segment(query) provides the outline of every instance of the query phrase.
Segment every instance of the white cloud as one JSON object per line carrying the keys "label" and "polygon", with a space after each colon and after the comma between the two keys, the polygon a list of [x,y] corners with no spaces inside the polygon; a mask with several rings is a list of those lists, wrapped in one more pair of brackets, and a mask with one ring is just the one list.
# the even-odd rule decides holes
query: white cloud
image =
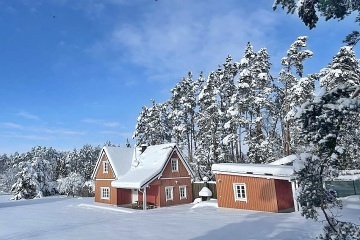
{"label": "white cloud", "polygon": [[150,80],[158,80],[179,79],[191,68],[195,73],[204,70],[206,74],[211,70],[216,70],[218,64],[222,63],[228,54],[233,56],[236,61],[241,58],[247,42],[251,41],[254,46],[260,48],[277,44],[269,36],[276,26],[278,15],[272,12],[271,7],[267,10],[259,8],[250,12],[245,8],[240,8],[238,2],[220,5],[208,3],[204,1],[194,2],[187,2],[175,1],[161,4],[156,7],[151,7],[147,13],[137,17],[134,21],[122,22],[117,25],[108,39],[93,45],[93,51],[98,53],[104,51],[114,51],[120,53],[123,62],[130,61],[145,69]]}
{"label": "white cloud", "polygon": [[29,113],[25,111],[22,111],[17,114],[17,115],[27,119],[34,120],[40,120],[40,117],[34,114]]}
{"label": "white cloud", "polygon": [[101,119],[85,118],[87,119],[83,119],[82,122],[98,125],[104,126],[105,127],[118,127],[120,125],[119,122],[114,122],[108,121]]}
{"label": "white cloud", "polygon": [[23,125],[17,124],[18,123],[6,122],[2,122],[4,123],[0,123],[0,125],[7,128],[18,129],[22,129],[24,128]]}

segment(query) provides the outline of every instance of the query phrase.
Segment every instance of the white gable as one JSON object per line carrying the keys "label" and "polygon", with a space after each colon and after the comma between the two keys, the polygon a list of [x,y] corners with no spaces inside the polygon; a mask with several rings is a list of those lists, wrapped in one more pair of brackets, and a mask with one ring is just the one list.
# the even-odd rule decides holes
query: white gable
{"label": "white gable", "polygon": [[99,165],[104,154],[106,154],[106,155],[113,170],[116,178],[118,178],[123,175],[130,170],[133,158],[134,153],[134,149],[133,148],[123,147],[114,147],[104,146],[100,153],[96,166],[93,173],[93,178],[95,177],[97,170],[98,172]]}
{"label": "white gable", "polygon": [[145,151],[141,153],[137,150],[134,157],[132,165],[129,171],[115,181],[111,183],[112,186],[117,188],[140,189],[155,177],[159,175],[163,170],[167,161],[172,153],[175,147],[174,142],[169,144],[165,144],[155,145],[147,147]]}
{"label": "white gable", "polygon": [[105,152],[114,171],[116,178],[118,178],[128,172],[131,167],[132,159],[133,161],[134,150],[133,148],[123,147],[112,147],[106,146],[103,148]]}

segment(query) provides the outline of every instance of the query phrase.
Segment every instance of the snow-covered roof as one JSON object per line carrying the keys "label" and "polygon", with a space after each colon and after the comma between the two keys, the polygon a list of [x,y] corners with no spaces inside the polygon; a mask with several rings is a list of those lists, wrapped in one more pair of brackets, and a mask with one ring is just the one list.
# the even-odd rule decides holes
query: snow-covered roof
{"label": "snow-covered roof", "polygon": [[291,178],[294,172],[293,167],[291,166],[279,165],[257,164],[252,164],[232,163],[222,163],[218,164],[212,164],[212,172],[217,173],[225,174],[244,175],[251,175],[255,177],[278,178]]}
{"label": "snow-covered roof", "polygon": [[293,162],[297,159],[297,155],[293,154],[277,160],[268,164],[269,165],[286,165]]}
{"label": "snow-covered roof", "polygon": [[147,147],[145,151],[139,155],[138,150],[135,157],[134,157],[132,165],[129,171],[115,181],[111,183],[112,186],[118,188],[139,189],[161,174],[165,166],[175,147],[175,143],[165,144],[155,145]]}
{"label": "snow-covered roof", "polygon": [[98,161],[93,173],[93,178],[94,178],[104,153],[105,153],[110,163],[110,165],[114,172],[116,178],[118,178],[122,175],[123,175],[130,170],[134,153],[134,148],[122,147],[116,147],[104,146],[101,151],[99,157]]}

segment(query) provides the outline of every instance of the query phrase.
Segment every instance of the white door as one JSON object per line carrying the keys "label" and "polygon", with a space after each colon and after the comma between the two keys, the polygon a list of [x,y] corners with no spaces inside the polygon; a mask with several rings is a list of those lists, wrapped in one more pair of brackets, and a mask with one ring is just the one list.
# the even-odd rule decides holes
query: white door
{"label": "white door", "polygon": [[132,199],[132,203],[136,203],[138,200],[138,190],[136,189],[132,189],[132,195],[131,193]]}

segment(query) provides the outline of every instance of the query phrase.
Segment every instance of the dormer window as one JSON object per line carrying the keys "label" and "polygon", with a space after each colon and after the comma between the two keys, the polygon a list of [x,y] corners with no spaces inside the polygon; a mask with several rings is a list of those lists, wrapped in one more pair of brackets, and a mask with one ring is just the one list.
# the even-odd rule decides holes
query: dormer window
{"label": "dormer window", "polygon": [[103,161],[103,173],[108,173],[109,163],[107,161]]}
{"label": "dormer window", "polygon": [[171,161],[171,166],[172,172],[178,172],[179,171],[178,168],[178,159],[176,158],[172,158]]}

